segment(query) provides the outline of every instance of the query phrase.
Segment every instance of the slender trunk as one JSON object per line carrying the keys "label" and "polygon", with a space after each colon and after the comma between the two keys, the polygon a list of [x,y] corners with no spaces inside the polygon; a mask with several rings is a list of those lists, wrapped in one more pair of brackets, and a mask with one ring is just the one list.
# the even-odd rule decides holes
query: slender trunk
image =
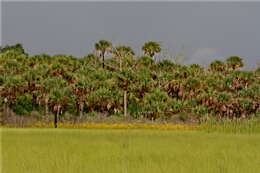
{"label": "slender trunk", "polygon": [[57,128],[57,124],[58,118],[57,119],[58,115],[58,111],[57,111],[54,117],[54,128]]}
{"label": "slender trunk", "polygon": [[102,66],[104,69],[104,52],[102,55]]}
{"label": "slender trunk", "polygon": [[79,106],[79,111],[80,111],[79,113],[80,119],[83,115],[84,103],[82,101]]}
{"label": "slender trunk", "polygon": [[9,109],[8,104],[8,100],[6,97],[4,100],[4,115],[5,117],[9,117],[9,112],[8,109],[9,111],[8,107]]}
{"label": "slender trunk", "polygon": [[120,70],[121,72],[122,70],[122,59],[123,58],[119,57]]}
{"label": "slender trunk", "polygon": [[48,104],[48,98],[45,98],[45,115],[46,117],[49,113]]}
{"label": "slender trunk", "polygon": [[124,91],[124,115],[126,118],[127,114],[127,91]]}
{"label": "slender trunk", "polygon": [[60,114],[60,110],[61,106],[59,104],[57,107],[56,115],[55,113],[54,120],[54,127],[57,128],[58,126],[57,127],[58,119],[58,115]]}

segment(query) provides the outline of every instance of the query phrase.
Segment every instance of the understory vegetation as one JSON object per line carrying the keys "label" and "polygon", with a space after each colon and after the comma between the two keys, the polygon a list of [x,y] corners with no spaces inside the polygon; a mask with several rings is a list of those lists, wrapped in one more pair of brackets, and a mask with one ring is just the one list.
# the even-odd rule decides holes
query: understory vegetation
{"label": "understory vegetation", "polygon": [[21,44],[1,48],[0,57],[0,107],[3,123],[13,113],[24,117],[36,115],[42,118],[54,115],[55,122],[67,115],[80,119],[89,116],[103,115],[107,117],[111,116],[128,117],[135,119],[147,119],[151,120],[172,118],[177,115],[182,120],[192,119],[199,121],[214,119],[220,120],[224,118],[233,119],[259,117],[260,113],[260,68],[249,71],[240,69],[243,65],[243,60],[237,56],[228,57],[225,62],[217,60],[212,62],[208,67],[203,67],[197,64],[187,65],[181,65],[169,60],[159,60],[154,57],[161,51],[161,45],[153,41],[146,42],[142,47],[143,55],[137,57],[130,46],[113,46],[111,42],[105,40],[101,40],[94,45],[95,51],[83,57],[76,57],[68,55],[52,55],[42,54],[30,56],[24,50]]}

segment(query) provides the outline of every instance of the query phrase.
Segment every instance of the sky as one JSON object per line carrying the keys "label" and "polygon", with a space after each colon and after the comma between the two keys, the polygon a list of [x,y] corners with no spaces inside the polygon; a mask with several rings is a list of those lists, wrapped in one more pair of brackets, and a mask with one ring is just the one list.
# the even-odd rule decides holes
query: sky
{"label": "sky", "polygon": [[26,51],[31,55],[43,53],[52,54],[69,54],[80,57],[92,52],[96,41],[103,39],[112,41],[116,45],[122,44],[132,46],[137,54],[141,54],[141,47],[145,41],[154,40],[161,43],[163,50],[162,55],[171,56],[181,53],[185,53],[186,58],[185,63],[189,64],[194,63],[205,65],[216,59],[223,60],[227,57],[232,56],[239,56],[244,59],[246,67],[252,69],[256,67],[256,63],[260,61],[260,2],[117,2],[86,2],[81,1],[75,2],[70,1],[42,2],[29,1],[27,2],[4,1],[1,5],[1,45],[9,45],[18,43],[22,43]]}

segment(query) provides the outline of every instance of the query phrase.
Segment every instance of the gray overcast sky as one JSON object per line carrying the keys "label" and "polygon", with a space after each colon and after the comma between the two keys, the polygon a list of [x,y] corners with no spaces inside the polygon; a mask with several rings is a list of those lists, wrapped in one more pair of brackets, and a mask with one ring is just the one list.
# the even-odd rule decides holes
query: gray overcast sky
{"label": "gray overcast sky", "polygon": [[235,55],[241,56],[245,61],[247,67],[254,68],[256,63],[260,61],[260,2],[155,2],[2,2],[2,8],[1,12],[2,22],[2,45],[11,44],[22,43],[27,51],[31,54],[45,53],[52,54],[57,54],[61,53],[82,56],[92,51],[94,43],[101,39],[105,39],[110,40],[117,44],[124,44],[132,46],[138,54],[143,43],[148,40],[155,40],[161,42],[164,48],[171,52],[177,53],[184,49],[188,56],[187,63],[195,63],[206,64],[215,59],[223,59],[228,56]]}

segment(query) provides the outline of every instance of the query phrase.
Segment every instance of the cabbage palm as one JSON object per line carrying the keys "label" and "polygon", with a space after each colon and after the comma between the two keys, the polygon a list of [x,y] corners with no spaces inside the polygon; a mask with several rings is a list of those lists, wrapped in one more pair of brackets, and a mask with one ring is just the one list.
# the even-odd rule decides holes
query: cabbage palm
{"label": "cabbage palm", "polygon": [[160,44],[154,41],[149,41],[145,43],[144,44],[142,47],[142,51],[143,49],[144,54],[150,56],[152,58],[154,58],[154,55],[157,53],[161,52],[161,48]]}
{"label": "cabbage palm", "polygon": [[134,56],[135,53],[134,52],[130,46],[118,46],[113,50],[113,54],[117,57],[119,58],[119,64],[120,68],[119,66],[120,72],[122,69],[122,58],[128,56]]}
{"label": "cabbage palm", "polygon": [[53,88],[50,92],[48,97],[50,98],[50,103],[51,103],[53,107],[54,117],[54,127],[57,128],[58,117],[60,114],[64,106],[68,103],[71,98],[71,88],[67,87],[61,87],[57,88]]}
{"label": "cabbage palm", "polygon": [[236,56],[232,56],[228,58],[227,58],[226,62],[227,62],[228,67],[233,70],[237,69],[241,67],[243,67],[244,64],[243,63],[242,59],[240,57]]}
{"label": "cabbage palm", "polygon": [[217,60],[213,61],[210,65],[210,70],[220,72],[224,71],[225,67],[225,65],[222,61]]}
{"label": "cabbage palm", "polygon": [[0,47],[0,53],[2,53],[6,52],[10,50],[12,50],[20,54],[24,54],[25,52],[23,47],[22,44],[18,43],[18,44],[10,46],[8,46],[8,45],[4,47]]}
{"label": "cabbage palm", "polygon": [[132,69],[123,69],[117,76],[118,83],[119,87],[123,89],[124,91],[124,116],[127,116],[127,94],[130,88],[130,84],[133,84],[136,80],[136,75],[135,77],[134,73]]}
{"label": "cabbage palm", "polygon": [[96,51],[100,52],[100,56],[102,57],[102,66],[104,69],[104,63],[105,53],[109,52],[110,50],[111,52],[112,47],[112,43],[106,40],[100,40],[99,42],[95,44],[95,47]]}
{"label": "cabbage palm", "polygon": [[83,76],[78,76],[77,80],[73,86],[73,92],[76,98],[76,102],[80,118],[81,117],[82,117],[84,109],[86,95],[88,94],[91,88],[91,84],[90,84],[91,82],[87,77]]}

